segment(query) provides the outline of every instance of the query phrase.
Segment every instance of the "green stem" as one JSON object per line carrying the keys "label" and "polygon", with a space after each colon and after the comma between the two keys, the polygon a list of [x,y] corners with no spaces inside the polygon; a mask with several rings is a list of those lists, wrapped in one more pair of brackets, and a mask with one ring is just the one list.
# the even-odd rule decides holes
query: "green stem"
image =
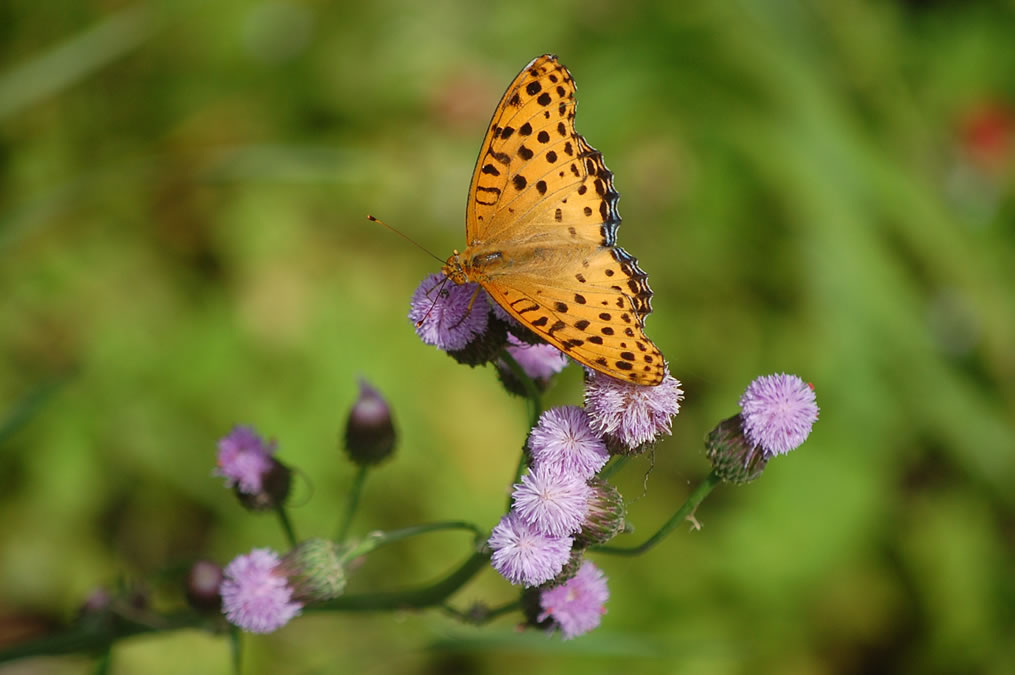
{"label": "green stem", "polygon": [[526,374],[524,370],[505,348],[501,352],[500,357],[504,362],[515,377],[519,380],[526,391],[530,410],[530,427],[535,427],[538,421],[542,411],[541,404],[541,396],[538,388],[534,380]]}
{"label": "green stem", "polygon": [[441,609],[450,616],[457,619],[462,622],[475,626],[481,626],[501,616],[521,609],[521,604],[520,600],[516,600],[495,608],[482,610],[476,612],[462,611],[446,603],[441,605]]}
{"label": "green stem", "polygon": [[615,555],[632,556],[638,555],[652,548],[695,511],[698,506],[722,479],[713,471],[691,494],[684,503],[664,525],[651,537],[640,545],[630,548],[606,547],[593,547],[592,550],[598,553],[603,553]]}
{"label": "green stem", "polygon": [[521,609],[521,600],[517,600],[489,610],[484,617],[482,623],[486,623],[495,619],[501,616]]}
{"label": "green stem", "polygon": [[298,541],[295,532],[284,506],[280,504],[275,510],[290,546],[294,549],[297,545]]}
{"label": "green stem", "polygon": [[312,606],[306,610],[376,611],[399,609],[420,609],[442,605],[448,598],[489,565],[489,552],[484,551],[472,554],[457,568],[442,579],[432,584],[417,588],[398,591],[346,595],[330,601]]}
{"label": "green stem", "polygon": [[[527,393],[527,399],[529,406],[529,414],[530,428],[534,428],[538,423],[542,410],[540,393],[534,380],[527,375],[524,370],[510,354],[506,348],[501,351],[501,358],[511,371],[514,376],[521,382]],[[523,446],[511,484],[518,483],[527,462],[527,451]],[[506,509],[510,511],[512,499],[510,493],[507,499]]]}
{"label": "green stem", "polygon": [[242,671],[242,664],[241,660],[242,652],[242,634],[239,628],[230,624],[229,639],[231,660],[232,670],[235,675],[240,675]]}
{"label": "green stem", "polygon": [[94,672],[95,675],[108,675],[112,658],[111,646],[107,646],[102,652],[97,660]]}
{"label": "green stem", "polygon": [[358,556],[382,546],[425,533],[442,530],[467,530],[473,532],[478,540],[485,536],[486,532],[474,524],[464,521],[442,521],[433,523],[422,524],[388,532],[382,532],[371,535],[364,539],[371,541],[368,549],[362,543],[355,548]]}
{"label": "green stem", "polygon": [[190,611],[167,614],[146,613],[147,619],[143,622],[124,614],[112,612],[105,616],[85,617],[64,630],[46,635],[36,640],[12,645],[0,650],[0,663],[37,656],[95,652],[109,649],[119,640],[140,634],[169,632],[181,629],[202,629],[211,632],[221,629],[220,618],[210,619]]}
{"label": "green stem", "polygon": [[365,465],[361,465],[358,470],[348,495],[344,516],[338,531],[337,541],[341,542],[346,540],[352,520],[357,509],[360,497],[369,468]]}
{"label": "green stem", "polygon": [[[517,466],[510,484],[512,486],[520,481],[522,473],[528,461],[528,456],[526,448],[523,447],[520,454]],[[510,512],[512,506],[513,496],[512,492],[509,492],[505,509]]]}
{"label": "green stem", "polygon": [[[188,611],[174,614],[136,613],[111,613],[108,620],[84,619],[60,632],[50,634],[36,641],[20,643],[0,650],[0,663],[35,656],[91,652],[110,648],[118,641],[131,636],[146,633],[167,632],[182,629],[201,629],[211,632],[221,632],[224,623],[220,615],[209,617]],[[355,611],[394,609],[403,607],[420,608],[438,606],[489,565],[489,551],[485,550],[471,554],[458,568],[434,584],[404,591],[373,593],[341,597],[329,603],[308,607],[308,611],[323,609]],[[462,521],[442,521],[369,536],[348,552],[350,556],[361,555],[387,544],[428,532],[456,529],[471,531],[479,542],[485,537],[486,532],[473,524]],[[233,670],[239,674],[242,633],[236,627],[230,626],[230,642]],[[285,526],[288,520],[280,509],[279,516]],[[286,527],[287,533],[291,533],[291,527]]]}

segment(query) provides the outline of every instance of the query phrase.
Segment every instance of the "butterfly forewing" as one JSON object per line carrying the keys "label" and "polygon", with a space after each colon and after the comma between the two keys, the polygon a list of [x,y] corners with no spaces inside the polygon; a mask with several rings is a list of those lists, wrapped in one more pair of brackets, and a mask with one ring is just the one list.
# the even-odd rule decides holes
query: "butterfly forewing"
{"label": "butterfly forewing", "polygon": [[635,259],[615,245],[619,217],[613,179],[602,158],[575,130],[576,86],[569,72],[553,56],[544,55],[531,62],[511,83],[496,110],[481,149],[468,198],[466,231],[468,247],[462,256],[473,262],[469,278],[483,285],[493,298],[516,318],[569,355],[592,368],[635,383],[653,385],[663,380],[663,357],[643,332],[644,317],[651,311],[651,290]]}

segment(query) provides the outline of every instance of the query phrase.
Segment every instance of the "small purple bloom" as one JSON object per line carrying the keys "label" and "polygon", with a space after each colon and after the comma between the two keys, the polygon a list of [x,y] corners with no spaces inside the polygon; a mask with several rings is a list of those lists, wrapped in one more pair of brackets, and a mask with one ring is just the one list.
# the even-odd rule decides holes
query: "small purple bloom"
{"label": "small purple bloom", "polygon": [[225,578],[220,588],[224,613],[230,622],[246,631],[254,633],[267,633],[275,631],[300,613],[303,605],[293,599],[293,592],[285,575],[279,571],[280,558],[270,549],[255,549],[248,554],[237,557],[225,568]]}
{"label": "small purple bloom", "polygon": [[424,342],[446,351],[458,351],[463,349],[476,337],[485,331],[489,320],[489,305],[486,295],[477,284],[471,283],[456,285],[441,274],[432,274],[423,280],[412,297],[409,318],[415,324],[423,320],[416,328],[416,332]]}
{"label": "small purple bloom", "polygon": [[745,435],[750,443],[761,447],[767,455],[785,454],[797,447],[805,441],[818,417],[819,410],[812,387],[795,375],[780,374],[757,377],[747,388],[740,400]]}
{"label": "small purple bloom", "polygon": [[629,449],[633,450],[656,439],[659,435],[671,433],[671,420],[679,411],[679,402],[684,397],[679,381],[671,376],[667,368],[662,382],[655,386],[638,385],[616,379],[597,372],[592,372],[586,381],[585,402],[593,429],[600,434],[611,436]]}
{"label": "small purple bloom", "polygon": [[573,578],[561,585],[542,592],[540,598],[540,602],[543,612],[537,617],[540,622],[550,617],[561,630],[565,640],[581,635],[597,627],[600,623],[602,615],[606,613],[605,604],[609,596],[606,577],[592,562],[586,561]]}
{"label": "small purple bloom", "polygon": [[218,446],[217,469],[212,473],[226,478],[227,487],[238,486],[240,492],[246,494],[255,494],[261,492],[265,476],[272,470],[274,463],[272,456],[276,448],[276,442],[266,443],[252,427],[237,425],[228,435],[219,441]]}
{"label": "small purple bloom", "polygon": [[518,513],[511,511],[493,529],[488,542],[493,552],[491,560],[493,567],[512,584],[522,584],[528,587],[539,585],[555,577],[569,560],[573,541],[571,537],[557,537],[541,533],[524,521]]}
{"label": "small purple bloom", "polygon": [[579,531],[587,513],[592,491],[583,475],[564,473],[551,465],[538,465],[531,468],[528,474],[522,477],[521,483],[514,486],[513,495],[513,509],[539,532],[558,537],[571,535]]}
{"label": "small purple bloom", "polygon": [[592,430],[588,415],[584,409],[576,406],[563,406],[550,409],[543,413],[529,437],[528,446],[535,466],[550,466],[563,473],[576,475],[585,479],[593,477],[608,462],[609,454],[604,441]]}
{"label": "small purple bloom", "polygon": [[506,348],[508,352],[516,361],[530,378],[547,380],[553,375],[563,370],[568,365],[568,359],[561,351],[549,344],[530,345],[520,340],[512,334],[508,334],[508,344]]}

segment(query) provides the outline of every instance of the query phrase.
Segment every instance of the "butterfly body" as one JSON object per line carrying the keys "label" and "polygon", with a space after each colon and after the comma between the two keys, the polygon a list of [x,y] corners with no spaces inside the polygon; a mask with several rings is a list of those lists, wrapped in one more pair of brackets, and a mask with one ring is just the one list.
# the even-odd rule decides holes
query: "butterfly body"
{"label": "butterfly body", "polygon": [[481,149],[470,190],[466,222],[467,249],[452,253],[442,271],[454,283],[478,282],[504,310],[549,343],[590,368],[636,384],[657,385],[663,380],[665,364],[661,353],[643,332],[644,318],[650,313],[652,292],[636,260],[616,245],[616,232],[620,223],[612,177],[600,154],[574,130],[575,86],[569,72],[553,56],[545,55],[533,60],[512,82],[498,106]]}

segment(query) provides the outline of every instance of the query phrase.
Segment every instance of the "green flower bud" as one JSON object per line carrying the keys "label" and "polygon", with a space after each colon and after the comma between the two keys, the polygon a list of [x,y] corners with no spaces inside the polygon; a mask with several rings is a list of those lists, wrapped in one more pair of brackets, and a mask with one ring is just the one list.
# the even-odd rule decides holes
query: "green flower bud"
{"label": "green flower bud", "polygon": [[770,457],[759,447],[752,445],[744,435],[742,416],[738,414],[719,423],[708,435],[705,442],[706,454],[710,460],[717,475],[724,481],[735,484],[746,484],[760,476]]}

